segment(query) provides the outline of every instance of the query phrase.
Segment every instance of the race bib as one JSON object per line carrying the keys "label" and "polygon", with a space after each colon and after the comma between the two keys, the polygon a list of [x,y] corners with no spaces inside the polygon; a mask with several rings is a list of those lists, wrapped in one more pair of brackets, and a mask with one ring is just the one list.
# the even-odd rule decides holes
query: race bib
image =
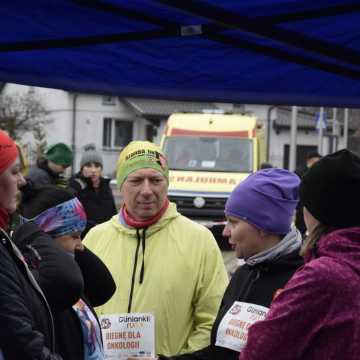
{"label": "race bib", "polygon": [[245,347],[247,340],[248,330],[251,325],[260,320],[264,319],[269,309],[266,307],[249,303],[236,301],[231,307],[220,322],[217,333],[216,341],[215,345],[233,350],[239,352]]}
{"label": "race bib", "polygon": [[101,326],[104,345],[105,359],[126,359],[131,356],[146,357],[155,357],[155,324],[154,315],[149,313],[130,313],[128,314],[119,314],[103,315],[99,317]]}

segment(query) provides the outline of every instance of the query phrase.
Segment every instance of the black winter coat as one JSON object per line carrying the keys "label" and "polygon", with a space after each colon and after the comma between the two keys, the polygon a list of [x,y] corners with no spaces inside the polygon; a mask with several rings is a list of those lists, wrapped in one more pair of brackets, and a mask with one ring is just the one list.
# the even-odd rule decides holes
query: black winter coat
{"label": "black winter coat", "polygon": [[[86,303],[97,320],[97,316],[92,306],[98,306],[102,305],[110,299],[116,290],[116,286],[110,273],[104,263],[86,247],[84,251],[76,251],[75,255],[75,259],[80,267],[84,277],[84,293],[81,297]],[[57,335],[57,350],[65,360],[80,360],[84,359],[84,355],[83,334],[78,316],[70,306],[69,308],[54,315],[55,319],[55,327]]]}
{"label": "black winter coat", "polygon": [[53,321],[49,306],[42,292],[24,261],[19,251],[11,241],[5,232],[1,231],[0,236],[0,257],[1,261],[0,276],[0,347],[6,360],[61,360],[61,357],[55,354],[55,338]]}
{"label": "black winter coat", "polygon": [[99,306],[109,300],[115,291],[116,286],[110,273],[102,261],[86,247],[84,251],[77,251],[74,259],[56,245],[55,240],[47,234],[43,232],[33,223],[27,223],[19,228],[16,233],[16,239],[33,274],[36,278],[49,302],[54,318],[56,338],[55,348],[64,360],[80,360],[84,358],[83,334],[80,322],[72,306],[81,298],[86,302],[96,317],[92,306]]}
{"label": "black winter coat", "polygon": [[[235,301],[241,301],[269,307],[277,290],[282,289],[286,284],[296,270],[303,264],[303,260],[299,254],[299,249],[273,262],[264,262],[254,266],[250,266],[246,264],[238,268],[234,274],[226,290],[217,316],[212,328],[210,346],[195,352],[172,357],[169,359],[184,360],[238,360],[239,356],[238,352],[222,347],[215,346],[217,332],[219,324],[227,312]],[[161,355],[160,359],[168,359]]]}
{"label": "black winter coat", "polygon": [[24,203],[31,199],[33,190],[39,188],[47,186],[53,186],[66,187],[68,182],[67,181],[62,174],[56,173],[51,170],[48,165],[48,159],[40,158],[35,165],[30,167],[28,175],[26,177],[26,184],[21,187],[22,199],[22,203]]}
{"label": "black winter coat", "polygon": [[83,292],[84,282],[81,271],[74,259],[58,246],[52,237],[40,230],[38,226],[30,222],[19,227],[13,235],[14,241],[21,251],[31,271],[41,288],[53,312],[62,311],[75,303]]}
{"label": "black winter coat", "polygon": [[83,238],[89,230],[96,225],[109,220],[112,216],[116,214],[117,212],[112,192],[109,184],[110,179],[100,178],[100,183],[99,188],[95,189],[92,184],[91,179],[83,177],[79,172],[69,180],[69,187],[75,191],[75,194],[82,204],[85,210],[87,217],[87,225],[82,234]]}
{"label": "black winter coat", "polygon": [[35,165],[30,167],[29,172],[26,178],[32,185],[32,186],[37,188],[40,187],[52,185],[59,185],[64,186],[66,183],[64,178],[62,174],[56,173],[51,170],[48,165],[48,160],[44,158],[40,158]]}

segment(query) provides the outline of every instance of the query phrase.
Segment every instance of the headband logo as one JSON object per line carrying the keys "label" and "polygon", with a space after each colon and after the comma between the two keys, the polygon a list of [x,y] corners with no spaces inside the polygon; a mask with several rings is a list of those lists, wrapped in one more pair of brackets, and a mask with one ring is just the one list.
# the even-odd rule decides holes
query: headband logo
{"label": "headband logo", "polygon": [[127,155],[126,155],[125,159],[126,161],[138,156],[142,156],[145,155],[146,151],[145,149],[140,149],[142,150],[138,150],[131,153]]}
{"label": "headband logo", "polygon": [[167,161],[165,157],[162,154],[155,150],[147,149],[141,149],[133,152],[125,156],[125,161],[134,161],[138,160],[141,161],[141,158],[145,157],[147,161],[157,163],[164,171],[167,167]]}

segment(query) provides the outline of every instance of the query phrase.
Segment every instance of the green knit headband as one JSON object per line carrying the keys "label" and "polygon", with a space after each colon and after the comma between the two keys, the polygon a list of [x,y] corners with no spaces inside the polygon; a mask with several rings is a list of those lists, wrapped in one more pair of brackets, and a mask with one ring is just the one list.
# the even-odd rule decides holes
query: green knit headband
{"label": "green knit headband", "polygon": [[145,168],[151,168],[161,173],[168,180],[169,173],[167,161],[161,149],[153,143],[145,141],[133,141],[123,149],[118,160],[117,171],[117,183],[119,188],[120,188],[129,174],[137,170]]}

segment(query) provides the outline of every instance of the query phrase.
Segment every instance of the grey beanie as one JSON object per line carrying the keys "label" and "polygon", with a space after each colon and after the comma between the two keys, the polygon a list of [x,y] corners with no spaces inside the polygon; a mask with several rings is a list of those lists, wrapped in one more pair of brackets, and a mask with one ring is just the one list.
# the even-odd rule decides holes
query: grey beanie
{"label": "grey beanie", "polygon": [[97,152],[95,144],[91,143],[84,146],[84,151],[81,158],[80,164],[80,168],[89,163],[97,163],[101,165],[103,168],[103,162],[102,157],[98,151]]}

